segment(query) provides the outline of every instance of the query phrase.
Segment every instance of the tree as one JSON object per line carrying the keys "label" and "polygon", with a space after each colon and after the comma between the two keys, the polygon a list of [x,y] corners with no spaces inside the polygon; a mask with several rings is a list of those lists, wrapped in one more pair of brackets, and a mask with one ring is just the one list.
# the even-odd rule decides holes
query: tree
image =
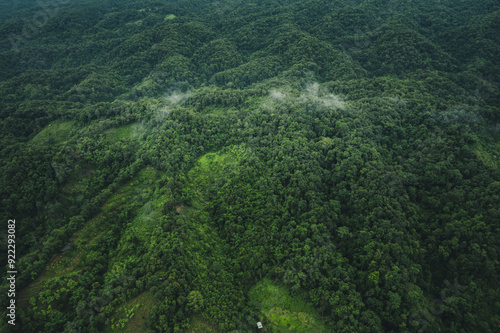
{"label": "tree", "polygon": [[188,301],[188,307],[195,313],[196,313],[202,309],[203,307],[204,302],[202,294],[198,291],[191,291],[188,295],[187,299]]}

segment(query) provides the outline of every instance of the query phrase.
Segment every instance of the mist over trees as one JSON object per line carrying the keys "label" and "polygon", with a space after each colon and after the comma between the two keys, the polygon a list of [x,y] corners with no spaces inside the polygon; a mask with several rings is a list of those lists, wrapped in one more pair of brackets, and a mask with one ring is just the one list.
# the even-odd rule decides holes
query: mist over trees
{"label": "mist over trees", "polygon": [[[0,11],[0,217],[16,220],[16,327],[2,321],[1,332],[255,332],[260,321],[269,332],[493,332],[500,330],[499,274],[500,242],[500,145],[499,141],[500,101],[500,1],[293,0],[60,1],[2,3]],[[6,251],[8,242],[5,226],[0,241]],[[0,304],[5,310],[10,299],[0,296]],[[4,279],[0,291],[5,296],[9,287]],[[0,252],[7,273],[7,251]]]}

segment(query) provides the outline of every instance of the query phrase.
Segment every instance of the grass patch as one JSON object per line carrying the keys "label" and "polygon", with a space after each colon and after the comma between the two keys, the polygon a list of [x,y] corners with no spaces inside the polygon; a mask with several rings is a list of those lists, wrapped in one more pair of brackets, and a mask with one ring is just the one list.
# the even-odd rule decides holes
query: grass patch
{"label": "grass patch", "polygon": [[197,315],[192,318],[191,325],[191,327],[186,331],[189,333],[216,333],[220,332],[217,328],[210,324],[205,321],[201,316]]}
{"label": "grass patch", "polygon": [[188,177],[190,184],[188,191],[191,191],[191,196],[193,199],[193,206],[198,207],[200,203],[205,201],[205,199],[217,193],[217,190],[231,177],[238,173],[238,162],[247,155],[247,150],[245,145],[226,147],[218,152],[208,153],[199,158],[195,165],[188,173]]}
{"label": "grass patch", "polygon": [[272,330],[279,332],[332,332],[325,324],[321,322],[320,318],[313,306],[309,303],[305,301],[301,295],[291,295],[286,287],[275,283],[268,279],[263,279],[252,288],[249,293],[249,297],[252,302],[259,305],[261,309],[262,316],[261,320],[263,324]]}
{"label": "grass patch", "polygon": [[164,21],[168,21],[172,20],[176,18],[176,15],[172,14],[169,14],[165,16]]}
{"label": "grass patch", "polygon": [[146,332],[143,327],[144,324],[149,313],[153,306],[158,305],[158,303],[150,292],[145,292],[121,305],[120,307],[116,309],[115,313],[112,317],[108,326],[105,332]]}
{"label": "grass patch", "polygon": [[131,139],[133,135],[137,125],[134,123],[106,130],[104,133],[109,140],[114,142],[122,140],[126,140]]}
{"label": "grass patch", "polygon": [[245,144],[240,145],[235,145],[223,148],[222,150],[205,154],[197,160],[194,166],[188,173],[189,189],[200,195],[206,195],[207,190],[215,185],[221,185],[239,172],[239,162],[249,154]]}
{"label": "grass patch", "polygon": [[49,124],[41,131],[34,137],[30,141],[30,143],[37,146],[43,146],[60,144],[68,140],[72,131],[75,127],[74,126],[74,121],[67,121],[57,120]]}

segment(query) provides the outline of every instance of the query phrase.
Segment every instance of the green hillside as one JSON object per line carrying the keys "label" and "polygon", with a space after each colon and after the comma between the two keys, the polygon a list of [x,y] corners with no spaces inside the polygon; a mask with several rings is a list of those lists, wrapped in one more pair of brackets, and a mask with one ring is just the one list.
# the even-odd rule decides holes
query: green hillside
{"label": "green hillside", "polygon": [[[340,333],[389,332],[500,332],[500,62],[500,1],[276,0],[171,0],[80,0],[48,2],[32,0],[0,4],[0,214],[5,220],[16,219],[15,238],[6,225],[2,232],[0,258],[4,265],[0,304],[3,309],[0,332],[58,333],[89,332],[336,332]],[[8,271],[16,271],[15,296],[11,290]],[[15,300],[15,311],[7,308]]]}

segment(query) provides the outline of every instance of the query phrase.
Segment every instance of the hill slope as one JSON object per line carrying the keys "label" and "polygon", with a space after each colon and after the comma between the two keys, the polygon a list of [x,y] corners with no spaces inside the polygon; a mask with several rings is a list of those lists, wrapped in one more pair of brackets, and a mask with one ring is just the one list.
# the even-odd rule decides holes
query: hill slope
{"label": "hill slope", "polygon": [[[16,327],[2,322],[1,332],[254,332],[259,320],[268,332],[494,332],[499,330],[500,179],[499,158],[500,83],[499,1],[455,2],[421,0],[402,3],[381,0],[235,1],[113,1],[75,0],[48,4],[32,2],[1,4],[0,23],[0,216],[16,220]],[[0,303],[5,310],[10,299],[3,296]],[[10,285],[2,283],[0,292],[7,294]],[[1,262],[8,263],[7,251],[2,251]],[[1,241],[7,249],[7,232]]]}

